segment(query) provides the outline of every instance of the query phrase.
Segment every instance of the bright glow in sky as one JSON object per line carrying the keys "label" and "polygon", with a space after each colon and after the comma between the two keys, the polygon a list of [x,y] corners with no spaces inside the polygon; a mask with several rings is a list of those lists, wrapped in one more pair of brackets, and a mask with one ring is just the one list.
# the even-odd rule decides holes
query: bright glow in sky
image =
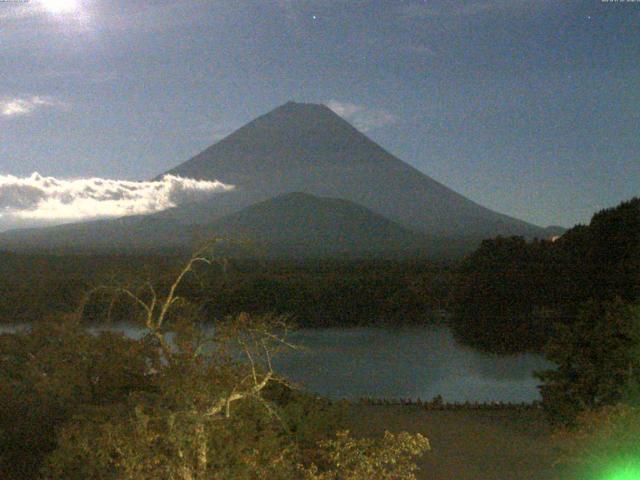
{"label": "bright glow in sky", "polygon": [[80,5],[78,0],[40,0],[40,4],[44,7],[44,9],[51,13],[56,14],[75,13],[79,9]]}

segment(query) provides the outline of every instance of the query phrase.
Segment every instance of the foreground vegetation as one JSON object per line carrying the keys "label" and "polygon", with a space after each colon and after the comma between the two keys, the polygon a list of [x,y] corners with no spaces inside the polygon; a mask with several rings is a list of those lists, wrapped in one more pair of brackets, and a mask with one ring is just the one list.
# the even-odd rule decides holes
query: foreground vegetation
{"label": "foreground vegetation", "polygon": [[288,343],[282,317],[239,315],[217,324],[214,336],[203,333],[198,306],[177,295],[181,282],[195,271],[196,263],[210,263],[201,257],[192,259],[163,294],[149,283],[143,291],[124,287],[96,289],[93,294],[111,293],[115,298],[123,296],[139,307],[139,318],[148,334],[138,341],[113,333],[90,334],[81,326],[81,316],[36,324],[30,332],[0,335],[0,474],[2,478],[91,479],[297,479],[317,480],[414,479],[415,459],[429,449],[428,439],[420,434],[385,433],[378,439],[354,438],[340,428],[341,408],[296,391],[272,369],[271,358],[282,348],[296,348]]}

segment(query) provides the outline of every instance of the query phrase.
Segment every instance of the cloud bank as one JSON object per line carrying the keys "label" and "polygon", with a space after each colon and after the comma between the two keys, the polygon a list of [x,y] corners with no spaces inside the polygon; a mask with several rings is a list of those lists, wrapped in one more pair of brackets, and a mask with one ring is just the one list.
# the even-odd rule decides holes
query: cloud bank
{"label": "cloud bank", "polygon": [[330,100],[326,105],[337,114],[350,122],[361,131],[365,132],[395,123],[397,120],[396,116],[384,110],[376,109],[372,109],[351,103],[334,100]]}
{"label": "cloud bank", "polygon": [[157,181],[138,182],[97,178],[63,179],[42,176],[34,172],[31,176],[22,178],[10,175],[0,175],[0,219],[8,224],[20,220],[51,222],[77,221],[108,217],[153,213],[188,202],[201,200],[215,193],[228,191],[234,187],[217,181],[198,180],[168,175]]}
{"label": "cloud bank", "polygon": [[0,114],[7,117],[27,115],[32,113],[38,109],[46,107],[65,107],[66,105],[62,102],[51,97],[45,96],[32,96],[30,97],[23,97],[7,98],[0,100]]}

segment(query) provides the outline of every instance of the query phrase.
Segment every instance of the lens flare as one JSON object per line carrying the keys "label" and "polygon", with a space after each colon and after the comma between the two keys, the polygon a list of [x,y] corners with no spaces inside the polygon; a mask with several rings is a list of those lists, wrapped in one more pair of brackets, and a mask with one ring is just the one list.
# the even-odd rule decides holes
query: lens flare
{"label": "lens flare", "polygon": [[636,461],[634,462],[628,462],[623,465],[616,466],[612,469],[605,475],[600,480],[640,480],[640,461]]}
{"label": "lens flare", "polygon": [[79,8],[79,0],[40,0],[39,4],[40,3],[45,10],[53,14],[66,14],[75,13]]}

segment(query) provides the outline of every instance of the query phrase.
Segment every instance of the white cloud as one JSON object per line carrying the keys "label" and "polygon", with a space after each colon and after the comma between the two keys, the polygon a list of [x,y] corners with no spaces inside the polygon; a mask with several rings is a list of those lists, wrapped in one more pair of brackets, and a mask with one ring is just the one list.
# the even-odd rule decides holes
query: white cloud
{"label": "white cloud", "polygon": [[388,125],[395,123],[398,120],[396,116],[384,110],[378,109],[372,109],[351,103],[334,100],[330,100],[326,105],[337,114],[349,121],[358,129],[365,132]]}
{"label": "white cloud", "polygon": [[44,96],[33,96],[29,97],[24,97],[6,98],[0,101],[0,114],[7,117],[26,115],[32,113],[38,109],[49,107],[66,107],[66,104],[52,97]]}
{"label": "white cloud", "polygon": [[34,172],[31,176],[22,178],[10,175],[0,175],[0,218],[5,223],[14,223],[18,220],[53,222],[77,221],[107,217],[118,217],[128,215],[154,213],[186,202],[202,200],[214,193],[228,191],[234,187],[217,181],[198,180],[167,175],[160,180],[143,182],[104,179],[100,178],[64,179],[42,176]]}

